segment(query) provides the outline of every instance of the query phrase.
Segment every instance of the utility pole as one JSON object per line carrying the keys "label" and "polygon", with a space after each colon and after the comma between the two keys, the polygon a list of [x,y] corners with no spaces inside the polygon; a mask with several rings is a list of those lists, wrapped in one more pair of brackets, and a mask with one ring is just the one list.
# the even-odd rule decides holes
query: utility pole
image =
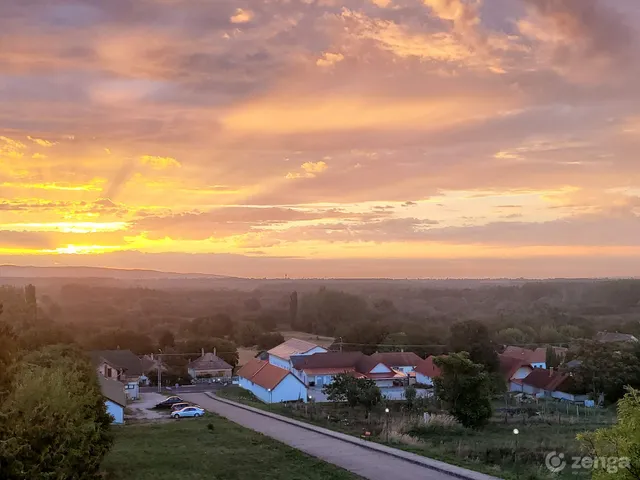
{"label": "utility pole", "polygon": [[340,353],[344,352],[343,351],[343,338],[341,337],[339,337],[340,341]]}
{"label": "utility pole", "polygon": [[158,393],[161,393],[162,389],[162,381],[161,377],[162,373],[161,364],[162,364],[161,357],[162,352],[163,351],[159,350],[161,352],[158,356],[157,365],[158,373],[157,377],[158,387]]}

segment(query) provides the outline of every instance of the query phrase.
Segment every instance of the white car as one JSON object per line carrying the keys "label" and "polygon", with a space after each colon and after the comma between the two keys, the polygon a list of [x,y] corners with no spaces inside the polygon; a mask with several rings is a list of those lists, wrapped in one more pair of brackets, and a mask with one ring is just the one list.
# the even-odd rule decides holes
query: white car
{"label": "white car", "polygon": [[205,413],[204,409],[194,406],[189,406],[178,410],[171,413],[171,416],[176,419],[190,417],[202,417]]}

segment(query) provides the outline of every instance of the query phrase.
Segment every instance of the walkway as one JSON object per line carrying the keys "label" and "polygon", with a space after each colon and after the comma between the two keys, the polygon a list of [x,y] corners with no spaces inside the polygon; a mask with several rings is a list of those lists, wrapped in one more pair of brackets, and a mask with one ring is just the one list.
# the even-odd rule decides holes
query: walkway
{"label": "walkway", "polygon": [[[197,403],[206,409],[243,426],[257,431],[311,455],[322,459],[370,480],[451,480],[457,478],[472,480],[495,480],[495,478],[416,455],[344,435],[306,424],[224,400],[215,399],[205,394],[182,395],[186,400]],[[357,445],[364,442],[367,446]]]}

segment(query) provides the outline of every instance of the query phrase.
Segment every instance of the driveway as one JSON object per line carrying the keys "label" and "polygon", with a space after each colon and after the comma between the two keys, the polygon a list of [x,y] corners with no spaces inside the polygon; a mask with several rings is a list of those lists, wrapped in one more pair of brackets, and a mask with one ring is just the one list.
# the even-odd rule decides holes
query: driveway
{"label": "driveway", "polygon": [[[376,451],[342,440],[276,419],[246,410],[240,407],[219,401],[204,394],[183,395],[189,401],[197,403],[206,409],[243,426],[264,434],[313,456],[334,464],[370,480],[387,480],[391,478],[395,480],[452,480],[456,477],[394,456]],[[494,478],[473,472],[464,471],[463,477],[470,479],[487,480]]]}
{"label": "driveway", "polygon": [[140,399],[132,402],[127,405],[127,410],[132,413],[127,416],[127,420],[148,420],[169,419],[168,413],[153,409],[157,403],[163,401],[166,397],[157,393],[147,392],[149,393],[141,393]]}

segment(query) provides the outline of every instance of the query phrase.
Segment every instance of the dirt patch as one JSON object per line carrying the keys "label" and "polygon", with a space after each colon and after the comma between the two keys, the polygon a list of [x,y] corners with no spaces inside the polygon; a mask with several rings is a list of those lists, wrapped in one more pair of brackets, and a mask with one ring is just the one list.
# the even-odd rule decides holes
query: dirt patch
{"label": "dirt patch", "polygon": [[142,393],[139,399],[127,405],[125,412],[127,413],[126,418],[127,421],[147,421],[151,420],[155,421],[162,420],[169,420],[168,410],[156,410],[152,408],[158,403],[167,398],[159,393]]}

